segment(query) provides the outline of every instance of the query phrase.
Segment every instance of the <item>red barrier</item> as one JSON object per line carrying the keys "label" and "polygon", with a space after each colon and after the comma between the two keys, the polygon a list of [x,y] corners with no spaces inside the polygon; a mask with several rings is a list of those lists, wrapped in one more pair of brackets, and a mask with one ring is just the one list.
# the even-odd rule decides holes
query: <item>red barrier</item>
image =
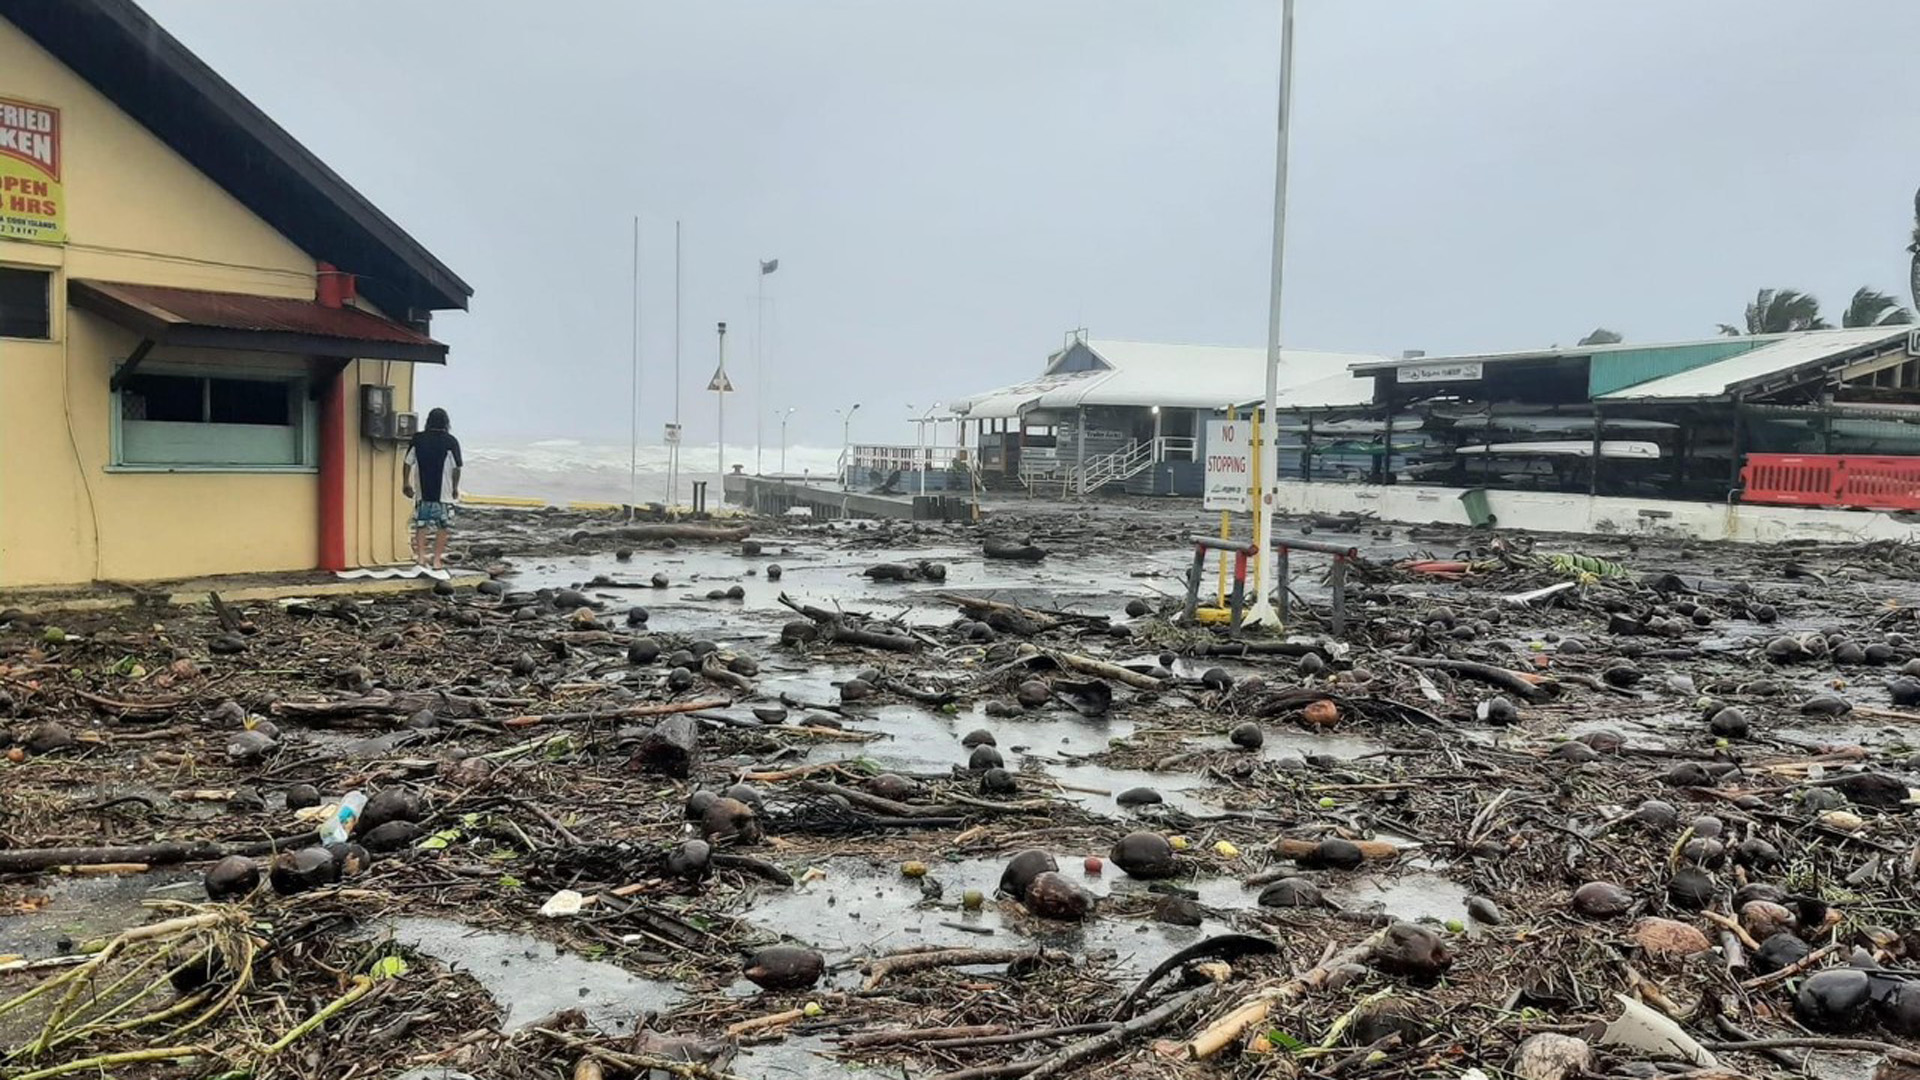
{"label": "red barrier", "polygon": [[1823,455],[1749,454],[1742,470],[1742,501],[1757,503],[1895,510],[1920,510],[1920,457]]}

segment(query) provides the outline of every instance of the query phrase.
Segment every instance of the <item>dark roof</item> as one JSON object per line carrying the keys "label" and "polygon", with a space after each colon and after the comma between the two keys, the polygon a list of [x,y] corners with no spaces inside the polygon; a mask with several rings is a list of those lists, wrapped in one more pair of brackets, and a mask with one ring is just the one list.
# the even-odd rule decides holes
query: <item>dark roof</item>
{"label": "dark roof", "polygon": [[384,359],[444,363],[448,347],[403,325],[353,307],[330,308],[308,300],[193,289],[73,279],[67,285],[71,304],[109,319],[159,344],[255,350],[338,358]]}
{"label": "dark roof", "polygon": [[166,31],[132,0],[0,0],[0,14],[303,250],[360,277],[360,292],[375,304],[399,317],[467,306],[471,287]]}

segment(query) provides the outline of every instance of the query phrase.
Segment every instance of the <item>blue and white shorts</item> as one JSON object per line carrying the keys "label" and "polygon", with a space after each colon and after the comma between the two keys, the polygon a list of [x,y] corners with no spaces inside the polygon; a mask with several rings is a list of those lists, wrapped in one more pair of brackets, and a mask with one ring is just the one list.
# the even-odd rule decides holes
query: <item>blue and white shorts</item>
{"label": "blue and white shorts", "polygon": [[454,524],[455,510],[454,505],[441,501],[421,501],[416,504],[412,519],[413,527],[417,529],[441,531],[450,530]]}

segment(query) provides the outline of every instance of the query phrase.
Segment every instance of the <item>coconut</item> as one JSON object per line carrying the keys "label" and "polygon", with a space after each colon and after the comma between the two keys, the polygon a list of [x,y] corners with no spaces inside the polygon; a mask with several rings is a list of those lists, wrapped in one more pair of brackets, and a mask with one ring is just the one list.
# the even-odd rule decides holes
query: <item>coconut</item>
{"label": "coconut", "polygon": [[1229,741],[1235,746],[1247,750],[1259,750],[1264,742],[1264,735],[1259,725],[1251,722],[1236,725],[1228,734]]}
{"label": "coconut", "polygon": [[1729,706],[1716,711],[1708,722],[1711,733],[1719,737],[1734,739],[1746,739],[1750,733],[1751,723],[1746,711],[1736,706]]}
{"label": "coconut", "polygon": [[1094,901],[1093,895],[1056,871],[1042,871],[1029,882],[1022,898],[1023,904],[1030,913],[1043,918],[1065,921],[1077,921],[1085,918],[1092,912]]}
{"label": "coconut", "polygon": [[1051,690],[1046,682],[1036,679],[1029,679],[1020,684],[1016,692],[1016,699],[1021,706],[1031,709],[1045,705],[1051,699]]}
{"label": "coconut", "polygon": [[1801,808],[1810,814],[1817,814],[1843,806],[1846,802],[1846,798],[1834,789],[1815,787],[1803,791],[1800,796]]}
{"label": "coconut", "polygon": [[1052,855],[1039,849],[1030,849],[1016,854],[1008,863],[1000,880],[999,888],[1002,893],[1016,900],[1023,899],[1031,882],[1042,873],[1057,871],[1059,867]]}
{"label": "coconut", "polygon": [[1017,780],[1013,773],[1002,767],[988,768],[981,775],[980,789],[983,793],[998,795],[1012,795],[1018,793],[1019,787]]}
{"label": "coconut", "polygon": [[1801,705],[1800,711],[1804,714],[1832,718],[1847,714],[1852,711],[1852,705],[1839,695],[1823,691],[1811,697]]}
{"label": "coconut", "polygon": [[420,838],[422,830],[416,823],[404,821],[390,821],[369,830],[355,832],[368,850],[378,853],[398,851],[407,848]]}
{"label": "coconut", "polygon": [[1634,897],[1627,889],[1611,882],[1597,881],[1584,884],[1574,891],[1571,903],[1575,912],[1584,917],[1596,919],[1612,918],[1626,913],[1634,904]]}
{"label": "coconut", "polygon": [[969,757],[968,765],[969,771],[980,772],[990,769],[1004,767],[1004,761],[1001,755],[995,747],[987,745],[975,746]]}
{"label": "coconut", "polygon": [[757,814],[764,810],[764,799],[758,790],[750,785],[743,783],[737,783],[725,789],[722,793],[722,797],[739,801],[747,805]]}
{"label": "coconut", "polygon": [[878,797],[895,801],[904,801],[913,797],[918,791],[919,785],[906,777],[893,773],[883,773],[869,779],[866,783],[867,790]]}
{"label": "coconut", "polygon": [[260,884],[259,869],[252,860],[239,856],[227,856],[209,869],[204,878],[204,886],[210,901],[221,902],[240,899],[252,893]]}
{"label": "coconut", "polygon": [[290,812],[321,805],[321,797],[315,785],[302,783],[289,786],[285,793],[285,806]]}
{"label": "coconut", "polygon": [[702,837],[712,842],[755,843],[763,837],[763,831],[751,806],[734,798],[718,797],[706,808],[701,820]]}
{"label": "coconut", "polygon": [[[70,730],[64,725],[56,721],[46,721],[34,725],[28,732],[23,741],[23,745],[28,752],[35,755],[49,754],[72,746],[77,741]],[[230,744],[228,755],[232,756],[232,749]]]}
{"label": "coconut", "polygon": [[1851,641],[1844,641],[1833,648],[1831,655],[1834,662],[1839,665],[1850,666],[1865,664],[1866,658],[1865,648],[1858,643]]}
{"label": "coconut", "polygon": [[340,868],[332,853],[323,847],[315,846],[280,854],[273,862],[269,876],[274,891],[282,895],[292,895],[337,882],[340,874]]}
{"label": "coconut", "polygon": [[1920,989],[1903,980],[1894,983],[1882,994],[1876,997],[1876,1011],[1882,1023],[1894,1034],[1909,1038],[1920,1035]]}
{"label": "coconut", "polygon": [[1815,973],[1803,981],[1793,1003],[1795,1015],[1811,1029],[1830,1032],[1851,1032],[1862,1028],[1868,1020],[1868,1007],[1871,997],[1871,980],[1867,972],[1856,968],[1829,968]]}
{"label": "coconut", "polygon": [[1173,848],[1166,838],[1156,833],[1137,831],[1124,836],[1110,851],[1109,860],[1133,878],[1155,879],[1173,876],[1178,868]]}
{"label": "coconut", "polygon": [[1892,704],[1902,707],[1909,707],[1920,705],[1920,679],[1907,674],[1889,681],[1887,687]]}
{"label": "coconut", "polygon": [[1317,885],[1304,877],[1288,877],[1277,880],[1265,887],[1258,896],[1257,902],[1260,906],[1278,908],[1315,908],[1328,906],[1323,894]]}
{"label": "coconut", "polygon": [[1586,733],[1578,737],[1576,741],[1582,742],[1602,754],[1618,754],[1625,748],[1627,741],[1624,734],[1605,729]]}
{"label": "coconut", "polygon": [[711,874],[711,846],[705,841],[697,839],[688,839],[671,851],[665,861],[665,867],[669,875],[688,881],[703,879]]}
{"label": "coconut", "polygon": [[1837,789],[1855,805],[1885,808],[1900,806],[1908,797],[1908,785],[1898,778],[1883,773],[1861,772],[1845,774],[1834,780],[1831,786]]}
{"label": "coconut", "polygon": [[1570,740],[1555,747],[1548,756],[1551,760],[1573,764],[1585,764],[1599,760],[1602,755],[1587,744],[1576,740]]}
{"label": "coconut", "polygon": [[1136,598],[1128,601],[1125,607],[1125,612],[1128,618],[1142,618],[1152,613],[1152,606],[1145,600]]}
{"label": "coconut", "polygon": [[1723,820],[1713,815],[1702,815],[1695,818],[1690,824],[1691,831],[1695,837],[1706,838],[1717,838],[1724,833],[1725,825]]}
{"label": "coconut", "polygon": [[530,654],[522,652],[512,662],[510,668],[512,674],[517,677],[527,677],[536,673],[538,666],[534,658]]}
{"label": "coconut", "polygon": [[645,665],[655,663],[659,658],[662,651],[659,643],[650,638],[640,638],[630,642],[627,651],[628,662],[637,665]]}
{"label": "coconut", "polygon": [[1677,763],[1661,774],[1660,779],[1665,784],[1675,787],[1711,787],[1714,783],[1714,778],[1701,763],[1688,761]]}
{"label": "coconut", "polygon": [[1123,806],[1135,806],[1157,804],[1163,802],[1163,796],[1154,789],[1147,787],[1135,787],[1121,792],[1114,798],[1117,804]]}
{"label": "coconut", "polygon": [[354,828],[370,830],[392,821],[420,822],[426,815],[427,809],[425,803],[418,795],[403,787],[390,787],[381,790],[368,799]]}
{"label": "coconut", "polygon": [[1674,920],[1655,917],[1643,917],[1634,924],[1628,935],[1629,939],[1649,955],[1671,957],[1692,956],[1709,950],[1712,946],[1705,935],[1693,926]]}
{"label": "coconut", "polygon": [[824,956],[814,950],[792,945],[778,945],[758,950],[748,960],[742,975],[762,988],[774,991],[807,989],[815,985],[825,972]]}
{"label": "coconut", "polygon": [[368,849],[358,843],[344,842],[334,842],[324,845],[334,859],[341,877],[357,876],[371,864],[372,859]]}
{"label": "coconut", "polygon": [[1762,900],[1745,902],[1739,909],[1739,923],[1756,940],[1763,941],[1778,933],[1794,931],[1797,927],[1797,919],[1791,910],[1780,904]]}
{"label": "coconut", "polygon": [[1351,1025],[1344,1034],[1347,1045],[1368,1046],[1392,1036],[1399,1036],[1402,1045],[1411,1046],[1421,1041],[1429,1031],[1429,1023],[1418,1004],[1401,998],[1386,997],[1364,1003],[1358,1007]]}
{"label": "coconut", "polygon": [[666,682],[669,689],[676,692],[684,691],[691,688],[696,682],[696,676],[689,668],[675,666],[668,674]]}
{"label": "coconut", "polygon": [[1632,665],[1625,663],[1618,663],[1603,670],[1600,677],[1609,685],[1621,688],[1630,688],[1643,680],[1645,674]]}
{"label": "coconut", "polygon": [[1231,690],[1234,684],[1234,678],[1222,668],[1208,668],[1201,676],[1200,680],[1204,688],[1211,691],[1222,692]]}
{"label": "coconut", "polygon": [[1639,804],[1632,813],[1632,817],[1635,822],[1656,830],[1665,830],[1673,828],[1678,822],[1678,811],[1672,804],[1662,800],[1648,799]]}
{"label": "coconut", "polygon": [[1501,726],[1509,726],[1519,721],[1519,712],[1512,702],[1503,696],[1494,696],[1479,703],[1476,709],[1476,717],[1483,722]]}
{"label": "coconut", "polygon": [[1781,931],[1767,936],[1749,958],[1751,966],[1756,973],[1767,974],[1796,964],[1810,954],[1811,948],[1806,942],[1791,932]]}
{"label": "coconut", "polygon": [[1502,925],[1505,921],[1504,912],[1489,898],[1475,895],[1468,898],[1465,905],[1468,914],[1474,921],[1488,925]]}
{"label": "coconut", "polygon": [[1364,851],[1354,842],[1338,837],[1331,837],[1322,840],[1308,853],[1295,860],[1303,867],[1342,870],[1353,870],[1359,868],[1365,861]]}
{"label": "coconut", "polygon": [[686,820],[693,821],[701,820],[719,797],[717,793],[707,790],[699,790],[692,793],[686,801],[684,809],[684,816]]}
{"label": "coconut", "polygon": [[1697,867],[1688,866],[1675,870],[1667,885],[1668,900],[1677,907],[1688,910],[1701,910],[1709,907],[1720,894],[1719,885],[1709,873]]}
{"label": "coconut", "polygon": [[997,746],[997,741],[993,733],[985,729],[976,729],[963,736],[961,742],[963,747],[969,749],[982,745]]}
{"label": "coconut", "polygon": [[1374,969],[1386,974],[1402,976],[1417,983],[1430,983],[1445,974],[1453,960],[1451,953],[1442,936],[1423,926],[1397,921],[1389,925],[1369,953],[1368,962]]}
{"label": "coconut", "polygon": [[1695,837],[1682,846],[1680,854],[1685,861],[1693,865],[1709,868],[1717,868],[1725,862],[1725,846],[1722,841],[1712,838]]}
{"label": "coconut", "polygon": [[1340,714],[1338,706],[1330,699],[1318,699],[1309,703],[1302,709],[1301,718],[1308,724],[1318,727],[1333,727],[1339,722]]}
{"label": "coconut", "polygon": [[226,744],[225,750],[230,763],[240,766],[257,765],[278,748],[278,742],[267,734],[256,730],[243,730],[235,733]]}
{"label": "coconut", "polygon": [[853,702],[862,700],[872,696],[876,690],[873,685],[859,678],[854,678],[842,683],[840,687],[840,697],[843,702]]}
{"label": "coconut", "polygon": [[1308,652],[1301,656],[1296,665],[1301,675],[1310,677],[1324,674],[1329,669],[1326,659],[1318,653]]}
{"label": "coconut", "polygon": [[1592,1051],[1590,1045],[1578,1038],[1555,1033],[1539,1033],[1520,1042],[1506,1070],[1519,1080],[1563,1080],[1586,1075],[1592,1064]]}

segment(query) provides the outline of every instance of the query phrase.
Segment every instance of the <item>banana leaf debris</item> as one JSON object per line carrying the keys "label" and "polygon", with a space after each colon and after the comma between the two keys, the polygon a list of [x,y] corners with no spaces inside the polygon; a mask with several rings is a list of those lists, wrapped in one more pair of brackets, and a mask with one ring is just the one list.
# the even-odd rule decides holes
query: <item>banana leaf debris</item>
{"label": "banana leaf debris", "polygon": [[1899,543],[1718,546],[1658,532],[1575,538],[1395,527],[1371,520],[1282,519],[1280,529],[1350,533],[1364,556],[1348,577],[1347,633],[1332,637],[1323,562],[1294,554],[1290,626],[1244,631],[1182,622],[1193,513],[1145,502],[1000,513],[985,526],[755,519],[637,527],[585,512],[478,511],[466,517],[452,559],[467,574],[429,590],[111,607],[0,599],[0,1077],[793,1077],[872,1069],[913,1077],[1881,1077],[1920,1077],[1920,549]]}

